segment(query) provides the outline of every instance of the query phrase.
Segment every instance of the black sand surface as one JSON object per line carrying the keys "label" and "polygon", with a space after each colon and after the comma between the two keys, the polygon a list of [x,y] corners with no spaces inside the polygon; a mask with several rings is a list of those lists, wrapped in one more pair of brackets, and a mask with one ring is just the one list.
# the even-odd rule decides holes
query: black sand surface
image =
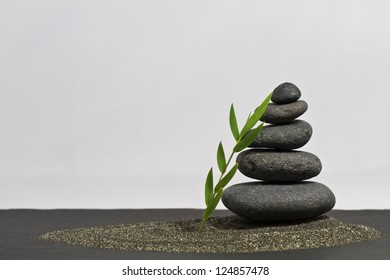
{"label": "black sand surface", "polygon": [[[188,209],[142,209],[138,210],[0,210],[0,259],[390,259],[390,210],[366,210],[352,211],[334,210],[327,214],[345,223],[364,225],[377,229],[384,234],[380,239],[327,248],[295,250],[272,252],[242,253],[181,253],[146,251],[129,251],[92,248],[50,242],[37,239],[38,236],[47,232],[58,230],[74,228],[127,224],[154,221],[169,221],[195,219],[200,217],[202,210]],[[222,216],[231,215],[230,211],[217,211],[215,215]]]}

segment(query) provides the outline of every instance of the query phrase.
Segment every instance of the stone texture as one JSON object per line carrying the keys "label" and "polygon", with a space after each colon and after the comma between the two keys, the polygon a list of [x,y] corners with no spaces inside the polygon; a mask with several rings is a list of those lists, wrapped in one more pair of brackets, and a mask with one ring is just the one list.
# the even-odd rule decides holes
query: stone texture
{"label": "stone texture", "polygon": [[323,184],[315,182],[305,182],[277,184],[262,182],[251,182],[233,185],[224,190],[222,198],[222,202],[229,210],[242,217],[252,221],[263,222],[282,222],[307,219],[316,217],[331,210],[335,204],[335,197],[331,190]]}
{"label": "stone texture", "polygon": [[267,108],[260,120],[267,123],[277,124],[286,123],[290,122],[297,118],[306,112],[308,108],[308,104],[303,100],[299,100],[294,102],[286,104],[279,104],[269,103]]}
{"label": "stone texture", "polygon": [[274,89],[273,94],[271,100],[273,102],[276,104],[282,104],[291,103],[297,100],[301,97],[301,93],[299,89],[295,85],[291,83],[285,82]]}
{"label": "stone texture", "polygon": [[268,148],[283,149],[287,150],[292,149],[297,149],[304,146],[310,140],[312,133],[312,128],[309,123],[302,120],[295,120],[290,124],[270,125],[264,126],[261,132],[258,136],[252,143],[249,147],[259,147]]}
{"label": "stone texture", "polygon": [[242,174],[248,177],[261,180],[276,182],[289,182],[305,180],[317,176],[320,172],[322,167],[320,159],[316,156],[310,153],[301,151],[284,151],[261,149],[250,149],[242,152],[237,156],[238,168]]}

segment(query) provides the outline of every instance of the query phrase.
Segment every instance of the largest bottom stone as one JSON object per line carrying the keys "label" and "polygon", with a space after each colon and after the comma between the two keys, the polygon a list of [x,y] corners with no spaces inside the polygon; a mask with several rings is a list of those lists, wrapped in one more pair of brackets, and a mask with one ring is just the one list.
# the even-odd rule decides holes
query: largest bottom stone
{"label": "largest bottom stone", "polygon": [[329,211],[335,206],[335,197],[332,191],[324,185],[316,182],[307,181],[296,183],[283,183],[251,182],[238,184],[228,187],[224,192],[222,198],[223,204],[232,212],[242,217],[253,221],[262,222],[283,222],[314,218]]}

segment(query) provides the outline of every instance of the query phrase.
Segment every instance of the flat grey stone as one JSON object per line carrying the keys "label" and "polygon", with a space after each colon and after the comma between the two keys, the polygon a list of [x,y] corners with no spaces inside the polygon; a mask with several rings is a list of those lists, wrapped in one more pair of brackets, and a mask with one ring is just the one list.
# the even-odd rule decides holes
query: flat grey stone
{"label": "flat grey stone", "polygon": [[306,112],[308,108],[308,104],[303,100],[299,100],[294,102],[286,104],[279,104],[269,103],[267,108],[260,120],[267,123],[277,124],[286,123],[290,122],[302,115]]}
{"label": "flat grey stone", "polygon": [[301,97],[301,93],[299,89],[294,84],[287,82],[285,82],[274,89],[273,94],[271,100],[273,102],[276,104],[282,104],[291,103],[297,100]]}
{"label": "flat grey stone", "polygon": [[257,137],[252,143],[249,147],[261,147],[265,148],[286,149],[297,149],[304,146],[310,140],[312,133],[312,128],[310,124],[305,121],[301,120],[296,120],[289,124],[271,125],[264,126],[261,132]]}
{"label": "flat grey stone", "polygon": [[224,190],[222,198],[223,204],[232,212],[246,219],[259,222],[284,222],[314,218],[331,210],[335,204],[335,197],[332,191],[327,187],[320,183],[307,181],[307,182],[278,184],[262,182],[251,182],[238,184],[231,186]]}
{"label": "flat grey stone", "polygon": [[321,171],[322,167],[320,159],[313,154],[301,151],[283,151],[264,149],[250,149],[242,152],[237,156],[238,168],[243,175],[254,179],[277,182],[295,182],[309,179],[318,175]]}

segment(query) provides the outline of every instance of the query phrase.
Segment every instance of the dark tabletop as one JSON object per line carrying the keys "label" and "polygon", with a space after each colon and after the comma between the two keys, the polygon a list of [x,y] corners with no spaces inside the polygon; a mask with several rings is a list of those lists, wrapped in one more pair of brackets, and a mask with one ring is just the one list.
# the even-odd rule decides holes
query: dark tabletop
{"label": "dark tabletop", "polygon": [[[366,259],[371,260],[390,259],[390,210],[360,210],[356,211],[338,210],[330,211],[328,215],[348,223],[366,225],[380,230],[385,235],[380,239],[331,248],[312,249],[278,252],[252,253],[212,254],[182,253],[174,253],[139,251],[124,251],[82,247],[50,242],[36,239],[40,234],[50,231],[71,228],[132,223],[150,221],[195,219],[201,216],[202,210],[192,209],[154,209],[120,210],[36,210],[22,209],[20,210],[0,210],[0,259],[8,259],[12,260],[21,259],[113,259],[239,259],[269,259],[273,260],[282,259]],[[216,215],[220,216],[231,215],[229,211],[216,211]]]}

